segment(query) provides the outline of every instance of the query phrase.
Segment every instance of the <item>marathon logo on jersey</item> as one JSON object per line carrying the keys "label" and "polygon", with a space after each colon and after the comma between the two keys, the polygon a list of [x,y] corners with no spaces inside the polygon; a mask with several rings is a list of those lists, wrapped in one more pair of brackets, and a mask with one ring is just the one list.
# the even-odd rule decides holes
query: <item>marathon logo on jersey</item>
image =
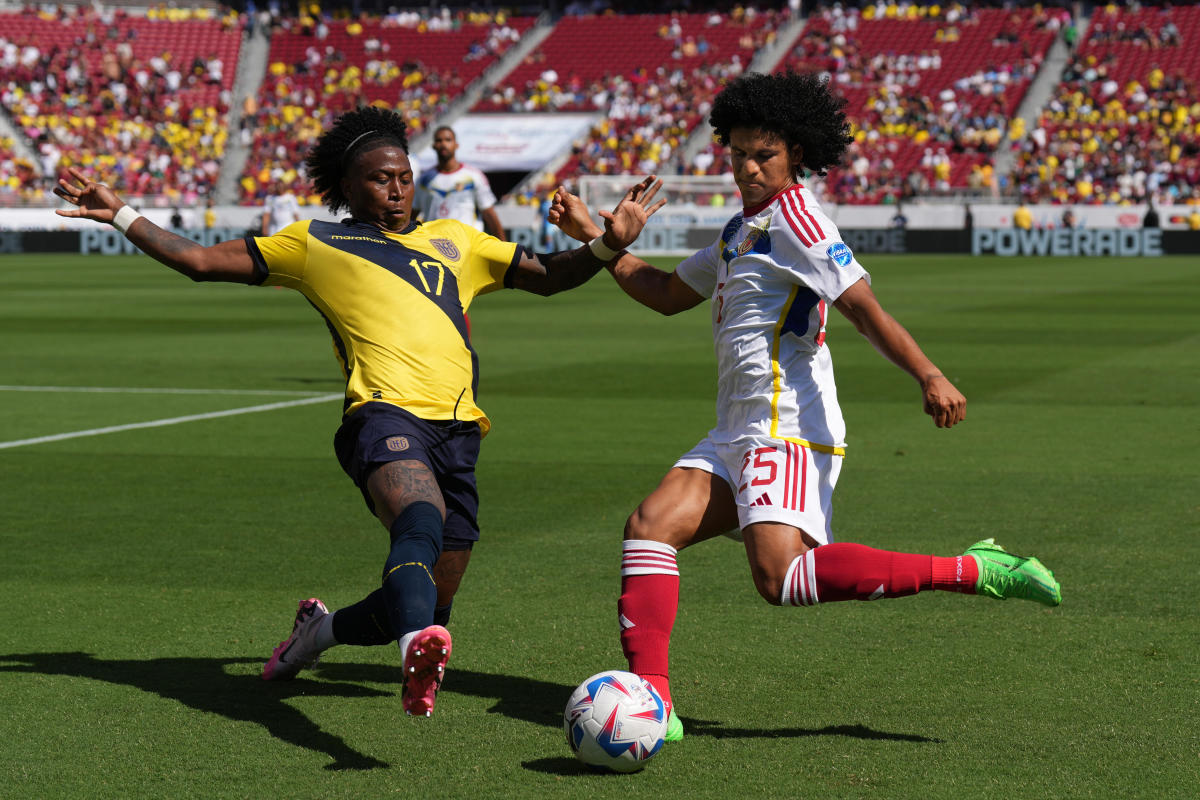
{"label": "marathon logo on jersey", "polygon": [[376,237],[367,236],[330,235],[330,240],[353,241],[361,241],[379,244],[390,244],[389,240]]}
{"label": "marathon logo on jersey", "polygon": [[460,259],[461,253],[455,244],[451,240],[438,238],[440,239],[431,239],[431,244],[442,256],[451,261],[456,261]]}
{"label": "marathon logo on jersey", "polygon": [[406,436],[394,436],[387,439],[385,443],[389,451],[396,452],[402,452],[409,449],[410,444]]}
{"label": "marathon logo on jersey", "polygon": [[826,252],[828,256],[835,265],[843,268],[849,266],[852,262],[854,258],[852,252],[848,246],[842,242],[837,242],[829,247]]}

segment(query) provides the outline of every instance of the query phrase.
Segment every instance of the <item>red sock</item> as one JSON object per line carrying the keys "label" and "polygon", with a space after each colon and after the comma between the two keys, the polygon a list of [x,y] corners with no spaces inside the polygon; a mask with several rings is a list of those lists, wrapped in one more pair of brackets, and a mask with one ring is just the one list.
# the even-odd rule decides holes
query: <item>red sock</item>
{"label": "red sock", "polygon": [[623,543],[622,573],[622,591],[618,605],[622,646],[630,671],[645,678],[656,688],[669,709],[671,700],[668,676],[669,644],[678,606],[679,580],[675,549],[663,543],[644,540],[628,540]]}
{"label": "red sock", "polygon": [[819,547],[800,556],[789,566],[781,598],[783,605],[812,605],[817,603],[850,600],[871,600],[883,597],[900,597],[931,589],[973,593],[978,574],[976,561],[972,558],[961,556],[947,558],[880,550],[855,543],[835,543]]}

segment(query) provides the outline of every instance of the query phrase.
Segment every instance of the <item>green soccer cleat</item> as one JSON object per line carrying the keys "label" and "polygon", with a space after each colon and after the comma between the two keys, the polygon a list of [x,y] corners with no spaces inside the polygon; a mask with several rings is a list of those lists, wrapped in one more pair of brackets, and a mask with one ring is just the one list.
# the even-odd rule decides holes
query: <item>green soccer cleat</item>
{"label": "green soccer cleat", "polygon": [[676,714],[673,707],[668,715],[667,728],[663,738],[665,742],[681,742],[684,736],[684,731],[682,723]]}
{"label": "green soccer cleat", "polygon": [[1062,601],[1060,584],[1038,559],[1009,554],[990,538],[973,544],[964,554],[972,556],[976,560],[979,570],[979,576],[976,586],[976,593],[1002,600],[1011,597],[1033,600],[1048,606],[1059,606]]}

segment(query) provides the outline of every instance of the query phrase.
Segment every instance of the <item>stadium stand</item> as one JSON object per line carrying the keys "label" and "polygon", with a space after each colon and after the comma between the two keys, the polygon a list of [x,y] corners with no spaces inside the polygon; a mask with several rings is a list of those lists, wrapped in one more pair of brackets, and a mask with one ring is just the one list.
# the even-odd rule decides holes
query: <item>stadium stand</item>
{"label": "stadium stand", "polygon": [[[586,139],[576,143],[569,160],[556,171],[553,182],[569,181],[579,174],[647,173],[658,170],[706,116],[712,99],[727,79],[742,72],[757,49],[770,42],[781,13],[739,8],[729,12],[583,16],[566,17],[557,24],[554,33],[474,107],[473,111],[597,111],[603,114]],[[604,42],[604,58],[596,58],[595,42]]]}
{"label": "stadium stand", "polygon": [[414,134],[424,130],[464,89],[498,59],[535,22],[533,17],[515,18],[475,13],[429,19],[411,14],[394,14],[381,18],[339,20],[304,17],[272,34],[268,73],[255,101],[248,103],[240,134],[253,150],[239,186],[242,203],[259,203],[281,182],[308,203],[320,201],[310,196],[299,167],[309,146],[336,115],[361,103],[383,103],[402,112]]}
{"label": "stadium stand", "polygon": [[16,126],[38,150],[43,174],[53,176],[72,164],[86,167],[126,194],[164,197],[164,203],[193,202],[211,191],[219,169],[226,133],[225,121],[241,35],[235,14],[219,17],[210,10],[153,10],[143,17],[119,9],[98,11],[90,6],[62,6],[52,10],[42,7],[0,14],[0,100]]}
{"label": "stadium stand", "polygon": [[[69,165],[82,165],[127,195],[158,205],[197,204],[213,193],[229,145],[250,152],[244,172],[224,176],[242,204],[257,205],[281,183],[311,203],[301,166],[307,146],[336,114],[361,102],[383,103],[403,112],[416,136],[478,96],[471,113],[593,112],[597,119],[588,135],[555,159],[549,181],[569,183],[582,174],[676,173],[710,175],[726,170],[727,153],[719,146],[685,148],[693,134],[703,137],[710,102],[726,81],[742,72],[800,7],[808,13],[800,36],[774,68],[826,72],[847,99],[854,140],[848,161],[819,187],[837,203],[894,203],[934,194],[1019,197],[1034,203],[1200,202],[1200,47],[1200,6],[1111,4],[1095,8],[1056,85],[1062,59],[1045,69],[1051,46],[1074,28],[1065,8],[984,2],[921,3],[889,0],[758,10],[746,5],[689,3],[690,12],[670,12],[671,3],[611,1],[605,9],[573,2],[548,36],[506,74],[492,68],[538,21],[477,10],[352,14],[348,10],[236,13],[215,8],[63,6],[0,6],[0,111],[13,132],[0,132],[0,204],[47,202],[48,185]],[[267,74],[232,94],[245,31],[268,29]],[[1038,72],[1040,86],[1054,87],[1044,108],[1018,110]],[[1016,159],[1012,174],[996,174],[997,160]],[[230,131],[231,108],[241,127]]]}
{"label": "stadium stand", "polygon": [[[800,40],[776,70],[826,72],[845,98],[854,138],[847,167],[831,175],[823,190],[837,202],[855,204],[890,203],[927,193],[984,188],[992,184],[991,156],[1002,143],[1010,121],[1062,23],[1063,15],[1039,9],[975,9],[953,2],[945,6],[888,5],[868,6],[862,12],[836,4],[810,16]],[[685,169],[698,174],[720,171],[728,156],[723,147],[713,144]]]}
{"label": "stadium stand", "polygon": [[1160,204],[1200,202],[1200,102],[1197,98],[1197,79],[1200,75],[1200,50],[1193,45],[1200,39],[1200,6],[1121,8],[1111,4],[1094,14],[1087,36],[1064,71],[1054,95],[1039,117],[1038,124],[1021,141],[1013,179],[1026,201],[1080,204],[1123,204],[1151,199]]}

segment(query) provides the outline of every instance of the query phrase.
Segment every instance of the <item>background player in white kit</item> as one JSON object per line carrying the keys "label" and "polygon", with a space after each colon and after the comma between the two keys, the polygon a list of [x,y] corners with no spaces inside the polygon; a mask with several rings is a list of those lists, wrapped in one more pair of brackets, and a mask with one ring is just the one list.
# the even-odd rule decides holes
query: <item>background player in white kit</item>
{"label": "background player in white kit", "polygon": [[446,125],[435,130],[433,146],[438,162],[436,168],[422,173],[417,180],[416,206],[423,220],[442,219],[454,219],[470,225],[502,240],[507,238],[495,209],[496,199],[484,172],[476,168],[462,163],[456,157],[458,145],[454,130]]}
{"label": "background player in white kit", "polygon": [[[619,612],[622,646],[631,670],[651,681],[671,709],[667,740],[681,740],[684,729],[673,708],[668,677],[668,648],[678,604],[678,550],[728,532],[743,540],[757,591],[771,605],[811,605],[821,602],[903,596],[930,589],[1030,599],[1052,606],[1061,603],[1060,585],[1038,560],[1008,554],[989,539],[971,546],[962,556],[944,558],[879,550],[854,543],[832,543],[832,496],[845,452],[845,433],[824,329],[829,306],[836,308],[884,356],[911,375],[920,385],[924,408],[939,428],[951,427],[964,419],[966,399],[924,354],[909,333],[881,307],[871,289],[868,275],[800,179],[805,168],[819,174],[839,163],[850,140],[842,101],[816,75],[750,73],[729,83],[715,100],[710,117],[717,139],[730,147],[732,168],[745,208],[728,222],[718,240],[666,273],[626,253],[608,267],[623,290],[642,304],[669,316],[710,299],[718,368],[717,424],[695,448],[680,458],[626,522]],[[571,236],[585,241],[601,233],[577,197],[559,192],[550,216]]]}
{"label": "background player in white kit", "polygon": [[298,199],[288,186],[282,181],[277,181],[274,192],[266,198],[264,205],[264,212],[262,216],[261,235],[265,236],[275,234],[287,226],[299,220],[301,211]]}

